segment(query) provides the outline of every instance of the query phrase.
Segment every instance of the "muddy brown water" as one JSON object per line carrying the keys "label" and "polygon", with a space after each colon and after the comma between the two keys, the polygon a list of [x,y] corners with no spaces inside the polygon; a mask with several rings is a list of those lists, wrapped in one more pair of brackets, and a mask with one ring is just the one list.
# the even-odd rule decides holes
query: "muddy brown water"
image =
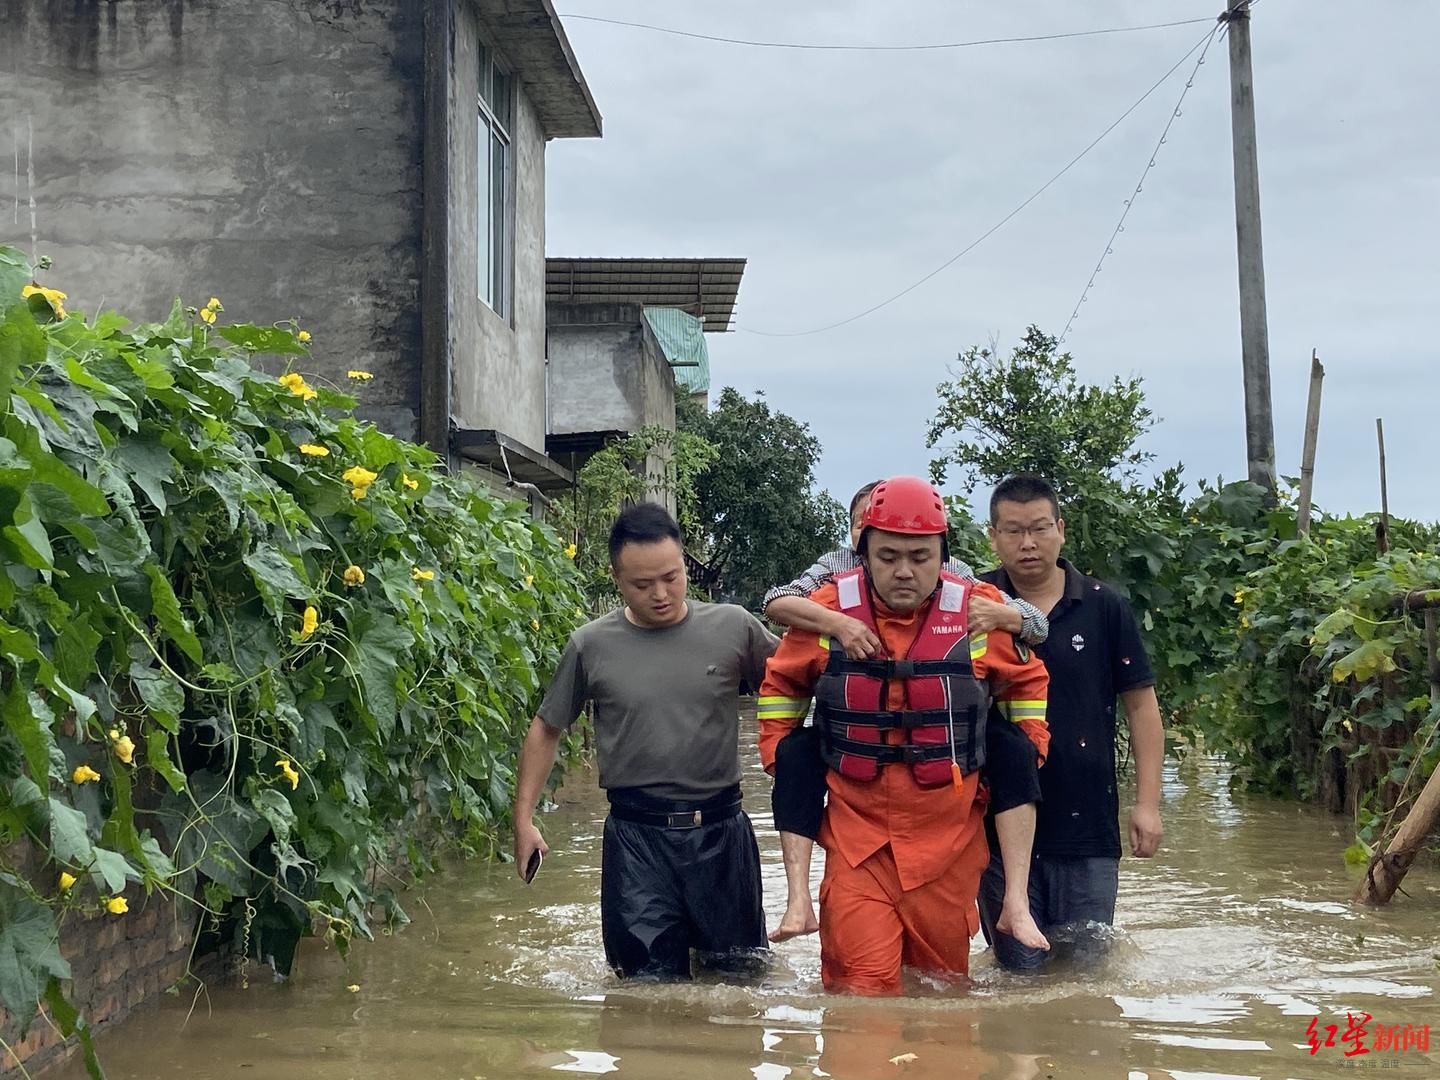
{"label": "muddy brown water", "polygon": [[[604,965],[598,926],[600,836],[605,804],[591,777],[574,777],[541,823],[552,849],[535,884],[527,889],[508,866],[471,862],[450,867],[405,901],[414,923],[404,932],[356,947],[347,962],[317,942],[305,942],[289,982],[252,975],[249,987],[213,984],[193,1008],[189,994],[141,1012],[98,1040],[110,1080],[353,1080],[605,1076],[652,1079],[872,1077],[1022,1080],[1051,1077],[1194,1080],[1224,1077],[1312,1078],[1361,1069],[1402,1077],[1440,1077],[1440,1029],[1429,1050],[1379,1048],[1378,1029],[1440,1027],[1440,876],[1432,867],[1413,870],[1392,907],[1361,912],[1347,904],[1353,884],[1341,861],[1347,823],[1300,806],[1228,794],[1225,768],[1209,760],[1167,765],[1164,795],[1165,844],[1155,861],[1123,860],[1116,942],[1102,968],[1022,978],[999,970],[977,936],[969,991],[915,983],[905,998],[877,1001],[827,996],[819,986],[818,944],[813,937],[781,945],[760,984],[620,985]],[[747,733],[746,801],[760,838],[770,923],[783,908],[783,875],[768,812],[768,787]],[[1371,1017],[1359,1042],[1343,1042],[1348,1015]],[[79,1080],[84,1070],[73,1061],[46,1076]],[[1312,1017],[1322,1046],[1312,1055],[1307,1034]],[[1335,1024],[1334,1046],[1322,1045]]]}

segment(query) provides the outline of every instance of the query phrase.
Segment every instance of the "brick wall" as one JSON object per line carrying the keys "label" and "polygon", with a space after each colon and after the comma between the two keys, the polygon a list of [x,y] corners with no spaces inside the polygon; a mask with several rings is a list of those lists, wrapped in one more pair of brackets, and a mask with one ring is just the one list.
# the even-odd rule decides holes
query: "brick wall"
{"label": "brick wall", "polygon": [[[131,910],[123,915],[68,916],[61,930],[60,949],[72,968],[72,980],[66,984],[67,994],[98,1033],[121,1021],[134,1009],[154,1000],[182,979],[189,970],[199,908],[192,904],[180,904],[161,891],[146,897],[142,889],[133,886],[124,893]],[[16,1058],[32,1074],[79,1051],[76,1039],[67,1046],[43,1014],[35,1019],[24,1038],[20,1040],[15,1022],[0,1008],[0,1033],[12,1048],[12,1054],[0,1050],[0,1080],[19,1078]],[[221,956],[196,957],[196,974],[205,977],[220,973]],[[12,862],[25,862],[11,849]]]}

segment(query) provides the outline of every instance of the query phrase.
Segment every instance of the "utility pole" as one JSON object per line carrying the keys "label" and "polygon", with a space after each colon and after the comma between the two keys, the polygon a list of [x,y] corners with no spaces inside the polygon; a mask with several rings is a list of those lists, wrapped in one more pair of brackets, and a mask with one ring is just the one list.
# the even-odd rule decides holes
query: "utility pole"
{"label": "utility pole", "polygon": [[1231,90],[1233,156],[1248,474],[1251,481],[1262,486],[1273,500],[1277,487],[1261,227],[1250,35],[1250,0],[1227,0],[1227,13]]}

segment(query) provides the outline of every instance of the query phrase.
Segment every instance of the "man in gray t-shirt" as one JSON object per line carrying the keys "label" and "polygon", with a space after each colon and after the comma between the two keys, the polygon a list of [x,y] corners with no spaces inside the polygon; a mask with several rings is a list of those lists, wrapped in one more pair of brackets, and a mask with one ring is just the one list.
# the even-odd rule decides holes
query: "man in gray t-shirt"
{"label": "man in gray t-shirt", "polygon": [[742,684],[757,690],[778,640],[742,607],[689,601],[679,529],[664,507],[643,503],[621,512],[610,535],[611,570],[625,606],[580,628],[572,636],[521,750],[514,819],[516,868],[524,878],[532,860],[548,850],[532,818],[563,733],[592,701],[600,782],[611,802],[602,849],[602,934],[608,961],[618,974],[684,978],[690,975],[691,949],[719,962],[766,948],[757,845],[749,819],[740,808],[738,702]]}

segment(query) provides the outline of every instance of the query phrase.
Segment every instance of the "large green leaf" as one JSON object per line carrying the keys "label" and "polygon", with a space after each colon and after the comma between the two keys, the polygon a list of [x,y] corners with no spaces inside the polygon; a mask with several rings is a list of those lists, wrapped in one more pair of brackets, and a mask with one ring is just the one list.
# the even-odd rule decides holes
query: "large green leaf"
{"label": "large green leaf", "polygon": [[255,793],[251,800],[253,806],[269,824],[276,839],[282,845],[288,843],[295,824],[295,815],[291,804],[284,794],[273,788],[262,788]]}
{"label": "large green leaf", "polygon": [[14,680],[6,692],[0,712],[3,716],[6,727],[20,745],[32,779],[43,789],[47,789],[52,779],[59,779],[51,763],[54,744],[51,729],[53,718],[45,702],[32,691],[27,691],[19,680]]}
{"label": "large green leaf", "polygon": [[131,665],[129,675],[141,698],[163,728],[173,734],[179,732],[179,721],[185,702],[183,690],[173,676],[162,669],[147,667],[138,662]]}
{"label": "large green leaf", "polygon": [[312,591],[302,580],[294,562],[273,545],[265,544],[245,556],[244,562],[270,611],[279,617],[286,611],[285,598],[308,599]]}
{"label": "large green leaf", "polygon": [[90,866],[94,859],[94,848],[88,832],[85,814],[51,796],[49,800],[50,834],[50,850],[57,860],[69,866],[83,868]]}
{"label": "large green leaf", "polygon": [[70,966],[60,953],[57,924],[49,907],[34,902],[18,889],[0,880],[0,1001],[24,1031],[35,1016],[39,1000],[49,978],[67,979],[71,976]]}
{"label": "large green leaf", "polygon": [[307,351],[291,331],[273,327],[266,327],[247,324],[220,326],[217,333],[226,340],[252,352],[285,355],[302,355]]}
{"label": "large green leaf", "polygon": [[388,738],[394,729],[397,708],[396,695],[397,670],[404,653],[414,642],[413,633],[384,613],[368,609],[361,609],[353,614],[349,628],[351,639],[348,657],[362,684],[364,705],[383,735]]}
{"label": "large green leaf", "polygon": [[116,895],[124,891],[127,881],[139,881],[141,877],[139,871],[120,854],[97,846],[93,851],[94,860],[91,867],[91,873],[97,880],[97,884],[103,884],[109,894]]}
{"label": "large green leaf", "polygon": [[27,305],[22,302],[10,303],[7,298],[0,297],[0,304],[5,304],[3,321],[0,321],[0,402],[8,401],[15,376],[22,364],[38,363],[45,355],[44,339]]}
{"label": "large green leaf", "polygon": [[145,571],[151,582],[151,596],[155,614],[161,625],[192,661],[198,664],[203,664],[203,655],[200,643],[189,620],[182,614],[178,599],[169,581],[159,567],[154,564],[146,564]]}
{"label": "large green leaf", "polygon": [[168,448],[153,440],[127,439],[120,442],[114,449],[115,456],[124,466],[124,470],[129,480],[143,490],[158,511],[164,515],[168,506],[165,485],[173,479],[175,464]]}
{"label": "large green leaf", "polygon": [[22,563],[35,569],[48,570],[53,568],[54,553],[44,523],[35,513],[31,499],[27,494],[22,496],[14,513],[14,524],[5,526],[2,533]]}
{"label": "large green leaf", "polygon": [[185,788],[185,778],[171,759],[169,749],[169,737],[164,729],[157,727],[149,730],[146,736],[147,763],[160,774],[172,791],[179,792]]}

